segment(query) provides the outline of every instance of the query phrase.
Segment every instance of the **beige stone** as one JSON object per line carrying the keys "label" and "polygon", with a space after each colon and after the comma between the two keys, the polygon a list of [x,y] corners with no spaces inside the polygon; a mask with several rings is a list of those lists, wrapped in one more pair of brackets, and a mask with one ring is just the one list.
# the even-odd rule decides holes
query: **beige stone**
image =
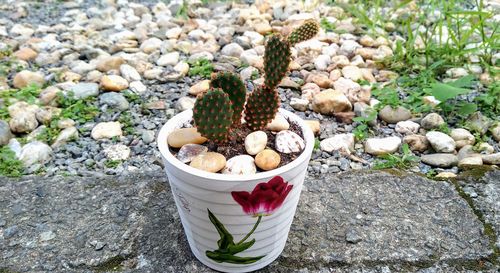
{"label": "beige stone", "polygon": [[323,114],[331,114],[339,112],[346,112],[351,110],[352,106],[348,99],[341,91],[330,89],[323,91],[318,94],[314,96],[312,103],[312,107],[314,111]]}
{"label": "beige stone", "polygon": [[188,144],[202,144],[206,142],[207,140],[206,138],[201,136],[201,135],[197,130],[196,128],[181,128],[170,133],[167,139],[167,142],[170,147],[177,148],[181,148],[183,145]]}
{"label": "beige stone", "polygon": [[255,164],[261,169],[266,171],[274,169],[278,167],[281,161],[281,158],[279,154],[273,150],[267,149],[266,149],[257,154],[255,158]]}
{"label": "beige stone", "polygon": [[109,91],[121,91],[127,88],[128,88],[129,84],[127,80],[120,76],[116,75],[104,75],[101,79],[101,86],[104,90]]}
{"label": "beige stone", "polygon": [[24,61],[28,61],[33,60],[37,57],[38,53],[32,49],[27,47],[23,47],[12,54],[16,57],[16,58]]}
{"label": "beige stone", "polygon": [[190,164],[191,167],[205,171],[213,173],[215,173],[221,170],[225,167],[226,163],[226,159],[222,154],[214,152],[207,152],[199,155],[193,158]]}
{"label": "beige stone", "polygon": [[22,88],[28,86],[32,84],[36,84],[40,86],[42,86],[45,82],[45,80],[43,74],[29,71],[27,70],[23,70],[15,75],[13,80],[13,84],[15,88]]}
{"label": "beige stone", "polygon": [[189,92],[189,94],[196,96],[201,93],[205,92],[209,89],[210,85],[210,80],[203,80],[190,87]]}
{"label": "beige stone", "polygon": [[304,120],[304,121],[308,127],[309,126],[313,133],[316,135],[320,133],[320,122],[317,120]]}

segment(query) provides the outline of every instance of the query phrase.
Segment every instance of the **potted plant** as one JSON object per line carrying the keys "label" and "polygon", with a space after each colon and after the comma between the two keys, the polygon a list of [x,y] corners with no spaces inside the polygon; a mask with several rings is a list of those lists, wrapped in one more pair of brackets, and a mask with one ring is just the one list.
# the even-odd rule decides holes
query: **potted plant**
{"label": "potted plant", "polygon": [[[279,107],[280,101],[276,88],[288,69],[293,44],[309,39],[316,35],[319,29],[318,24],[312,20],[306,22],[285,38],[275,34],[269,37],[266,44],[264,58],[264,85],[257,87],[248,96],[244,83],[234,74],[223,72],[213,75],[210,90],[198,96],[193,110],[187,110],[171,118],[162,128],[158,136],[158,145],[164,161],[167,175],[183,226],[192,252],[202,263],[216,270],[227,272],[248,272],[264,267],[277,258],[284,248],[297,205],[314,144],[314,134],[301,118]],[[267,129],[278,117],[289,127],[276,130]]]}

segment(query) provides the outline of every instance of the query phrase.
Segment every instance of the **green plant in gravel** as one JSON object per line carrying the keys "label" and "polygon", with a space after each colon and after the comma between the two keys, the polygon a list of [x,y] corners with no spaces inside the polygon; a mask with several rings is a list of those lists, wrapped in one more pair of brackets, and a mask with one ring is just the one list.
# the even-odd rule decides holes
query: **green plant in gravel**
{"label": "green plant in gravel", "polygon": [[335,31],[335,25],[327,20],[326,18],[321,18],[320,23],[321,28],[325,30],[326,32],[331,31]]}
{"label": "green plant in gravel", "polygon": [[353,118],[353,121],[358,123],[358,125],[354,128],[353,133],[356,139],[359,141],[366,139],[369,134],[369,125],[368,123],[376,119],[377,115],[377,111],[373,110],[371,111],[370,111],[369,115],[365,117],[362,116]]}
{"label": "green plant in gravel", "polygon": [[123,127],[123,132],[127,135],[132,135],[136,133],[132,119],[132,117],[130,113],[128,112],[122,112],[119,117],[118,120]]}
{"label": "green plant in gravel", "polygon": [[264,85],[255,87],[254,91],[247,96],[247,91],[245,85],[239,77],[227,72],[221,72],[213,76],[210,89],[205,93],[198,96],[193,109],[193,120],[200,134],[216,142],[224,142],[230,139],[234,130],[240,129],[240,122],[243,111],[247,127],[253,130],[259,130],[265,127],[275,116],[280,104],[277,87],[287,72],[291,57],[291,45],[311,38],[318,33],[319,27],[315,21],[306,21],[303,25],[294,30],[289,36],[285,38],[279,35],[272,35],[267,38],[264,56]]}
{"label": "green plant in gravel", "polygon": [[12,89],[0,92],[0,98],[7,102],[10,105],[12,102],[17,101],[24,101],[30,104],[34,104],[37,100],[41,91],[41,87],[37,84],[33,84],[26,87],[19,89]]}
{"label": "green plant in gravel", "polygon": [[105,167],[110,168],[115,168],[119,166],[122,162],[121,160],[114,160],[108,159],[104,161],[104,163]]}
{"label": "green plant in gravel", "polygon": [[4,147],[0,147],[0,176],[14,177],[18,177],[22,175],[23,173],[23,165],[21,161],[17,159],[15,153],[7,146],[2,146]]}
{"label": "green plant in gravel", "polygon": [[408,144],[404,143],[401,148],[402,152],[401,156],[390,154],[379,156],[380,160],[376,161],[373,168],[378,170],[383,169],[393,168],[404,169],[408,169],[410,168],[420,161],[420,158],[414,155],[409,148]]}
{"label": "green plant in gravel", "polygon": [[500,82],[496,81],[489,85],[485,92],[476,97],[474,101],[477,103],[478,107],[482,113],[492,119],[496,120],[500,120]]}
{"label": "green plant in gravel", "polygon": [[57,125],[59,118],[57,117],[53,119],[52,118],[51,122],[45,125],[46,127],[36,136],[37,140],[39,140],[48,144],[52,144],[62,130]]}
{"label": "green plant in gravel", "polygon": [[319,138],[315,138],[314,147],[313,149],[316,151],[316,150],[320,150],[320,146],[321,140],[320,142]]}
{"label": "green plant in gravel", "polygon": [[96,97],[90,97],[83,99],[75,99],[73,94],[69,93],[65,95],[61,93],[58,93],[56,100],[60,108],[62,108],[62,111],[60,115],[61,118],[68,118],[72,119],[81,124],[91,121],[98,115],[99,109],[95,105]]}
{"label": "green plant in gravel", "polygon": [[140,103],[142,102],[141,97],[137,94],[129,90],[124,90],[126,91],[121,92],[125,98],[126,98],[128,102],[133,103]]}
{"label": "green plant in gravel", "polygon": [[465,117],[473,113],[477,110],[477,105],[474,103],[470,103],[462,101],[458,101],[457,97],[471,92],[473,90],[469,88],[471,88],[475,82],[475,76],[469,75],[452,82],[446,83],[435,82],[431,84],[428,93],[435,97],[435,98],[441,102],[437,105],[443,112],[445,116],[449,117],[451,115],[457,115],[461,117]]}
{"label": "green plant in gravel", "polygon": [[213,72],[214,68],[213,64],[207,59],[206,58],[202,58],[194,61],[189,62],[190,67],[189,72],[189,76],[200,76],[204,78],[209,78]]}

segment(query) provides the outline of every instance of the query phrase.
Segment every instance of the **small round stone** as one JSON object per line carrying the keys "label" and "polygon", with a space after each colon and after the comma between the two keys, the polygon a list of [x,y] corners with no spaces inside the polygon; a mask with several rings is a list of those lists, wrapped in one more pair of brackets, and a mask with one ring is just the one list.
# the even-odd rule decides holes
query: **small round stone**
{"label": "small round stone", "polygon": [[270,131],[278,132],[284,130],[288,130],[290,126],[289,122],[284,118],[281,114],[277,113],[274,119],[268,124],[267,125],[267,129],[272,130]]}
{"label": "small round stone", "polygon": [[197,144],[186,144],[182,146],[177,154],[177,158],[182,162],[185,163],[189,163],[192,159],[200,154],[204,153],[208,151],[208,148],[205,146]]}
{"label": "small round stone", "polygon": [[196,156],[192,160],[190,164],[191,167],[205,171],[209,172],[214,173],[218,172],[226,166],[226,159],[222,154],[214,152],[207,152]]}
{"label": "small round stone", "polygon": [[266,133],[262,131],[257,131],[250,133],[245,139],[245,149],[249,155],[255,155],[265,149],[267,142],[268,138]]}
{"label": "small round stone", "polygon": [[276,152],[272,150],[268,149],[266,149],[257,154],[255,158],[255,164],[261,169],[266,171],[271,170],[277,168],[281,161],[280,155]]}
{"label": "small round stone", "polygon": [[202,144],[204,143],[208,140],[200,134],[197,130],[196,128],[182,128],[176,130],[169,134],[168,139],[167,137],[167,142],[170,147],[177,148],[181,148],[183,145],[188,144]]}
{"label": "small round stone", "polygon": [[288,130],[284,130],[280,132],[279,132],[276,137],[276,148],[279,152],[286,153],[294,153],[302,151],[305,147],[305,142],[299,135],[294,132]]}
{"label": "small round stone", "polygon": [[101,85],[104,90],[109,91],[120,91],[125,89],[128,88],[129,84],[127,80],[120,76],[116,75],[106,75],[101,78]]}
{"label": "small round stone", "polygon": [[256,172],[256,168],[254,158],[248,155],[239,155],[234,157],[233,157],[227,161],[225,168],[222,171],[223,174],[227,174],[246,175],[255,174]]}

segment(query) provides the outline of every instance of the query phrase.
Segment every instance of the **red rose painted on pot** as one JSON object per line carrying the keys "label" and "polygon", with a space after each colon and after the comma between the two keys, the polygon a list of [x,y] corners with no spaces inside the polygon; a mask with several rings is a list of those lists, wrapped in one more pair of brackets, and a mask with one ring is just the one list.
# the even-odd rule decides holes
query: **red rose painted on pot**
{"label": "red rose painted on pot", "polygon": [[245,213],[254,216],[270,215],[283,204],[284,200],[292,189],[294,185],[288,185],[288,183],[284,181],[282,177],[276,176],[266,183],[260,183],[254,188],[252,192],[240,191],[234,191],[231,193],[234,200],[241,205]]}

